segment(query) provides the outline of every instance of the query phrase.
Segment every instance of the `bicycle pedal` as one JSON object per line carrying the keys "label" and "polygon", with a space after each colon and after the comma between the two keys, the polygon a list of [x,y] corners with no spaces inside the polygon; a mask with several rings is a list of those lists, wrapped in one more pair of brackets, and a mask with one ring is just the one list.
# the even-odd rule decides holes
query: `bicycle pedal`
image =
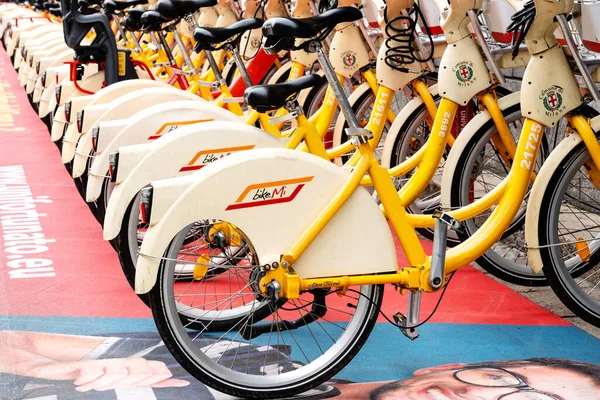
{"label": "bicycle pedal", "polygon": [[367,129],[358,127],[358,128],[349,127],[345,129],[345,131],[346,135],[350,137],[357,136],[363,136],[367,138],[367,139],[371,139],[374,137],[373,136],[372,132]]}
{"label": "bicycle pedal", "polygon": [[418,328],[406,328],[408,320],[406,316],[402,312],[398,312],[392,316],[395,322],[401,328],[399,328],[403,335],[404,335],[408,338],[413,341],[419,337]]}

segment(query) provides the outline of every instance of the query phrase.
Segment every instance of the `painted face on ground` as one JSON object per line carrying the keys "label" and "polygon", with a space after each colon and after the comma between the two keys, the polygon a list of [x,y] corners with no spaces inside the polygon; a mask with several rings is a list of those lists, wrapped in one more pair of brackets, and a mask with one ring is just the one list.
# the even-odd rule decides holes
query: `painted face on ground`
{"label": "painted face on ground", "polygon": [[455,364],[418,370],[414,374],[415,378],[389,383],[371,391],[371,400],[389,400],[393,399],[414,400],[569,400],[599,399],[600,395],[600,388],[593,379],[583,373],[556,366],[552,366],[523,362],[522,365],[505,367],[499,364],[493,367],[477,367],[464,364]]}

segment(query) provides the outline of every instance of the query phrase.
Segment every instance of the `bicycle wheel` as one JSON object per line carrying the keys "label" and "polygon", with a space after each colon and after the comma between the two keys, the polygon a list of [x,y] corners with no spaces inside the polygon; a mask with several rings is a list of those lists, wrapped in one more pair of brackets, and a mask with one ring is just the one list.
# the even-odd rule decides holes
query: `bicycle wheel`
{"label": "bicycle wheel", "polygon": [[[463,207],[482,197],[493,189],[509,174],[510,166],[500,155],[492,141],[497,134],[497,130],[491,118],[470,138],[468,143],[464,148],[454,169],[451,173],[451,187],[457,189],[452,191],[451,200],[452,209]],[[524,222],[528,193],[518,213],[507,230],[499,241],[483,255],[476,260],[478,264],[492,275],[509,282],[525,286],[545,286],[547,282],[543,274],[532,272],[527,260],[527,248],[524,237]],[[463,241],[472,236],[487,219],[495,207],[492,208],[474,218],[462,222],[462,229],[457,232],[459,238]],[[516,142],[520,134],[522,126],[522,117],[519,103],[502,111]],[[536,165],[536,173],[539,169],[548,149],[546,137],[544,135]]]}
{"label": "bicycle wheel", "polygon": [[538,223],[539,250],[543,263],[543,270],[554,292],[569,309],[582,319],[596,326],[600,326],[600,184],[590,179],[587,165],[593,165],[590,154],[583,142],[571,150],[561,161],[552,165],[553,171],[541,201]]}
{"label": "bicycle wheel", "polygon": [[[150,293],[152,311],[159,332],[165,344],[176,360],[192,375],[210,387],[233,396],[245,398],[286,398],[313,388],[329,379],[344,367],[356,354],[365,342],[375,323],[383,294],[383,286],[362,286],[344,293],[320,289],[301,294],[300,299],[285,301],[272,301],[264,298],[257,289],[257,282],[260,276],[259,261],[253,250],[248,264],[229,268],[237,269],[238,279],[232,286],[223,274],[212,279],[193,282],[199,287],[188,289],[175,280],[177,263],[173,258],[177,245],[172,245],[161,263],[157,283]],[[232,304],[245,312],[237,323],[219,332],[208,335],[206,331],[216,322],[223,312],[230,312],[228,307]],[[200,307],[198,318],[204,319],[206,327],[193,333],[177,314],[183,309]],[[220,285],[213,301],[200,300],[194,304],[194,296],[182,297],[187,292],[205,293],[200,286],[207,283]],[[173,239],[174,244],[182,241],[181,235]],[[294,329],[292,323],[302,325]],[[303,325],[299,321],[309,322]]]}
{"label": "bicycle wheel", "polygon": [[[135,289],[135,278],[136,264],[140,247],[145,235],[148,225],[140,219],[140,204],[141,194],[138,194],[130,203],[123,217],[121,229],[118,235],[111,242],[117,253],[124,274],[131,287]],[[248,252],[247,246],[229,246],[225,244],[216,249],[221,252],[212,250],[210,263],[214,265],[208,268],[205,274],[206,278],[228,271],[220,265],[227,264],[246,256]],[[189,227],[180,250],[182,254],[178,258],[184,258],[190,255],[190,248],[194,245],[201,249],[208,247],[207,236],[211,232],[210,230],[215,224],[197,223]],[[177,281],[189,281],[193,279],[194,270],[193,265],[187,266],[182,262],[177,272]],[[150,305],[146,295],[139,296],[145,304]]]}

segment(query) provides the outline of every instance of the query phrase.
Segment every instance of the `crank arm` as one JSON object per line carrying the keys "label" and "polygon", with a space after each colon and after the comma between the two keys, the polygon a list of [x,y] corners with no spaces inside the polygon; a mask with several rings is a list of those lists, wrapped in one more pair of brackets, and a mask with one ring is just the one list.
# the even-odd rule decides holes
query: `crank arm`
{"label": "crank arm", "polygon": [[276,331],[295,330],[301,327],[309,324],[325,316],[327,309],[325,298],[329,291],[325,289],[315,289],[310,291],[310,292],[314,297],[310,311],[297,320],[291,321],[280,321],[269,323],[264,323],[246,326],[240,330],[241,335],[246,341],[257,337],[265,333]]}

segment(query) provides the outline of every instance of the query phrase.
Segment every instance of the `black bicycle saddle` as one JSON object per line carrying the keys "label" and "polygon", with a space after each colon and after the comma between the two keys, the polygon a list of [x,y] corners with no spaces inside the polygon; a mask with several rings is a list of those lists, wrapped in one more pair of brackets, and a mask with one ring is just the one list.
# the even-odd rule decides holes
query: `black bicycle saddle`
{"label": "black bicycle saddle", "polygon": [[136,31],[141,31],[143,26],[141,19],[142,16],[147,10],[140,8],[134,8],[127,11],[127,16],[122,19],[121,23],[124,28],[129,31],[135,32]]}
{"label": "black bicycle saddle", "polygon": [[196,42],[194,49],[197,53],[201,50],[210,50],[214,49],[214,45],[228,41],[247,31],[259,28],[263,25],[263,20],[256,18],[251,18],[247,19],[244,19],[226,27],[220,28],[197,28],[194,32],[193,36]]}
{"label": "black bicycle saddle", "polygon": [[330,31],[339,23],[356,21],[363,17],[361,11],[354,7],[340,7],[325,12],[314,17],[297,19],[280,17],[268,19],[262,26],[262,32],[266,39],[264,48],[267,52],[272,54],[284,50],[295,49],[295,38],[312,38],[317,36],[321,33]]}
{"label": "black bicycle saddle", "polygon": [[155,10],[161,13],[166,18],[176,19],[177,18],[181,18],[187,15],[197,12],[200,8],[211,7],[217,5],[217,0],[159,0],[155,6]]}
{"label": "black bicycle saddle", "polygon": [[306,76],[283,83],[262,85],[257,85],[246,89],[244,93],[244,99],[246,103],[258,111],[262,113],[278,109],[284,106],[287,100],[295,94],[304,89],[312,87],[321,83],[323,79],[320,75],[315,74],[311,74]]}
{"label": "black bicycle saddle", "polygon": [[169,22],[173,20],[172,18],[166,18],[160,13],[154,10],[148,10],[142,14],[140,20],[142,24],[142,30],[146,32],[162,30],[162,24]]}
{"label": "black bicycle saddle", "polygon": [[361,11],[354,7],[339,7],[313,17],[299,19],[278,17],[267,20],[262,27],[263,34],[268,37],[283,37],[310,38],[315,36],[320,32],[326,29],[332,29],[339,23],[355,21],[363,17]]}
{"label": "black bicycle saddle", "polygon": [[103,5],[103,9],[105,13],[112,13],[115,11],[123,11],[128,8],[133,6],[140,5],[148,4],[148,0],[129,0],[125,1],[109,0],[104,0]]}

